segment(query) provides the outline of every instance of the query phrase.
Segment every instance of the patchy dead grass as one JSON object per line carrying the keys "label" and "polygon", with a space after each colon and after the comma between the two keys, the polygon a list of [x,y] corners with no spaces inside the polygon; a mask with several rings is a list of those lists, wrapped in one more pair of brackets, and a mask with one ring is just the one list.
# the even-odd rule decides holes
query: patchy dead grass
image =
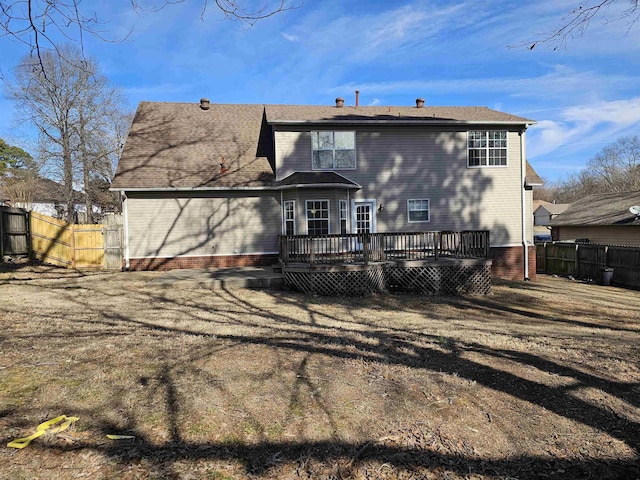
{"label": "patchy dead grass", "polygon": [[[453,298],[388,295],[346,299],[314,297],[280,291],[215,291],[185,287],[155,287],[148,283],[157,273],[84,273],[24,266],[0,275],[0,478],[218,478],[638,478],[640,438],[640,292],[543,277],[532,283],[499,283],[491,295]],[[12,439],[31,434],[40,422],[61,414],[81,417],[69,431],[39,438],[22,451],[4,447]],[[133,440],[109,440],[107,434],[135,435]]]}

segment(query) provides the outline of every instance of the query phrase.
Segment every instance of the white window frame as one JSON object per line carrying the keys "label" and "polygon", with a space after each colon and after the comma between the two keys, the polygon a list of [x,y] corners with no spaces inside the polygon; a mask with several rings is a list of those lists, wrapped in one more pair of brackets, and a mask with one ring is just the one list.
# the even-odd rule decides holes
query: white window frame
{"label": "white window frame", "polygon": [[[286,226],[288,221],[291,221],[293,225],[293,235],[297,234],[296,233],[295,206],[295,200],[287,200],[283,202],[283,234],[287,236],[287,230]],[[290,220],[287,217],[287,206],[291,205],[291,212],[292,216]]]}
{"label": "white window frame", "polygon": [[[407,219],[408,223],[426,223],[430,222],[431,213],[430,202],[430,198],[416,198],[412,199],[407,199]],[[411,209],[411,202],[419,202],[427,201],[427,220],[411,220],[411,212],[421,212],[425,209]]]}
{"label": "white window frame", "polygon": [[[316,130],[311,132],[311,169],[315,171],[349,170],[357,170],[357,154],[356,135],[356,131],[346,130]],[[333,155],[332,167],[326,168],[316,168],[314,165],[314,152],[319,150],[314,150],[313,145],[313,135],[320,133],[331,133],[333,138],[332,156]],[[335,155],[336,150],[335,145],[335,132],[346,133],[353,133],[353,139],[354,165],[353,167],[337,167]],[[352,149],[338,149],[338,151],[347,151]]]}
{"label": "white window frame", "polygon": [[[348,210],[348,200],[343,199],[339,201],[339,224],[340,234],[345,233],[349,233],[349,224],[348,219],[349,215]],[[342,231],[342,224],[343,220],[345,223],[345,229],[343,233]]]}
{"label": "white window frame", "polygon": [[311,199],[309,200],[305,200],[305,213],[306,223],[307,235],[311,235],[309,232],[309,220],[319,220],[317,219],[310,219],[308,215],[309,213],[309,208],[308,204],[311,202],[326,202],[327,206],[327,234],[331,234],[331,214],[330,207],[331,209],[331,204],[330,200],[326,199]]}
{"label": "white window frame", "polygon": [[[467,168],[504,168],[508,166],[509,134],[508,130],[498,130],[494,129],[492,130],[471,130],[467,131],[466,147],[467,157]],[[504,164],[499,164],[493,165],[489,164],[489,155],[490,151],[494,151],[496,150],[504,150],[505,156]],[[490,147],[490,141],[495,139],[489,139],[489,133],[496,133],[496,132],[505,134],[505,147]],[[484,164],[472,165],[470,163],[471,158],[470,153],[471,150],[484,150],[485,152]],[[475,132],[482,133],[484,137],[484,141],[485,145],[481,147],[474,147],[470,146],[470,135]]]}

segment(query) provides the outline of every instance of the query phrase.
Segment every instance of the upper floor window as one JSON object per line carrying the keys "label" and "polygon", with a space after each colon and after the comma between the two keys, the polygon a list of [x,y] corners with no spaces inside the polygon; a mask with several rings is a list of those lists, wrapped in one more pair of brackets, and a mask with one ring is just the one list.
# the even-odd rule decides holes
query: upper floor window
{"label": "upper floor window", "polygon": [[507,131],[468,131],[468,167],[485,166],[507,166]]}
{"label": "upper floor window", "polygon": [[318,170],[351,169],[356,169],[355,135],[355,131],[311,131],[312,143],[312,170]]}

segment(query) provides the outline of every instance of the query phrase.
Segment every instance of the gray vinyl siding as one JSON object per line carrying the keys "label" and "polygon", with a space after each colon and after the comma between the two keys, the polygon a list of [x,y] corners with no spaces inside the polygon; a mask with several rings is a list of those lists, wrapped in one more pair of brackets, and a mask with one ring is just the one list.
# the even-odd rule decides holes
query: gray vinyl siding
{"label": "gray vinyl siding", "polygon": [[278,252],[277,235],[281,234],[280,194],[272,192],[245,192],[221,194],[199,194],[139,193],[127,192],[127,207],[130,258],[224,255]]}
{"label": "gray vinyl siding", "polygon": [[640,246],[640,226],[634,226],[628,225],[626,226],[564,226],[554,227],[554,230],[558,230],[559,234],[558,240],[563,241],[579,239],[587,239],[592,243],[596,243],[613,245],[636,246]]}
{"label": "gray vinyl siding", "polygon": [[[522,193],[520,136],[516,130],[508,131],[508,162],[506,167],[467,167],[467,127],[452,131],[441,128],[386,126],[346,128],[356,131],[357,170],[335,170],[340,174],[362,186],[361,190],[351,192],[351,199],[373,198],[384,210],[377,212],[377,232],[400,231],[482,229],[491,230],[491,242],[493,246],[521,244],[522,238]],[[306,127],[306,131],[276,131],[276,176],[279,180],[296,171],[311,171],[311,143],[309,130],[327,130],[331,127]],[[430,202],[430,223],[408,223],[407,199],[429,198]],[[528,191],[525,202],[527,219],[531,219],[531,202]],[[500,126],[474,127],[478,130],[505,130]],[[532,227],[527,226],[527,239],[532,242]]]}

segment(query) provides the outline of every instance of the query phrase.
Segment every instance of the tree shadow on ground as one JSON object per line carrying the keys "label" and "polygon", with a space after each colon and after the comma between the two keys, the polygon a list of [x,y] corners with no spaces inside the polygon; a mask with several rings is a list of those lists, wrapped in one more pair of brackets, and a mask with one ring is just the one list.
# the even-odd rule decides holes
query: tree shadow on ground
{"label": "tree shadow on ground", "polygon": [[[206,339],[174,361],[160,359],[156,376],[139,375],[138,381],[144,384],[152,383],[161,402],[169,438],[163,445],[145,435],[138,419],[125,416],[120,423],[111,422],[99,411],[77,412],[96,420],[96,427],[106,433],[135,433],[137,440],[122,444],[99,444],[79,442],[67,447],[53,445],[48,448],[60,451],[83,449],[95,450],[124,466],[139,462],[150,464],[155,474],[167,478],[180,478],[179,463],[192,461],[211,460],[240,462],[248,476],[280,476],[295,472],[306,477],[351,478],[365,471],[372,475],[385,464],[400,472],[452,473],[461,477],[479,475],[525,478],[637,478],[640,474],[637,460],[640,449],[640,425],[627,416],[581,398],[575,393],[582,389],[596,389],[634,407],[640,407],[637,393],[640,383],[615,381],[536,354],[505,348],[491,347],[475,342],[368,321],[359,310],[366,304],[393,310],[404,297],[412,305],[408,309],[430,321],[429,303],[450,303],[461,311],[484,310],[497,317],[514,318],[521,322],[535,317],[528,309],[485,297],[420,299],[410,296],[355,300],[353,307],[345,300],[335,299],[349,315],[340,317],[323,307],[329,300],[288,293],[272,292],[275,302],[283,308],[269,309],[257,304],[246,291],[201,292],[217,299],[213,304],[194,296],[187,303],[174,299],[171,290],[144,289],[129,293],[131,300],[150,309],[160,306],[162,313],[182,322],[189,320],[233,327],[255,328],[257,333],[216,333],[208,335],[188,326],[168,326],[134,314],[125,314],[114,308],[96,308],[88,296],[80,296],[63,283],[50,287],[96,318],[74,320],[97,328],[79,334],[88,340],[102,336],[98,328],[104,324],[119,329],[112,335],[126,335],[140,330],[160,344],[178,336],[198,337]],[[557,458],[542,453],[538,456],[519,455],[503,458],[484,458],[437,429],[426,431],[415,428],[401,439],[393,435],[362,442],[343,440],[337,434],[326,440],[273,441],[263,437],[257,442],[193,442],[184,439],[180,425],[182,405],[176,383],[180,375],[188,372],[208,385],[222,389],[212,371],[196,366],[199,361],[236,346],[257,346],[298,358],[294,383],[286,387],[290,390],[289,409],[301,401],[300,391],[320,391],[306,371],[310,356],[396,366],[459,377],[533,405],[553,414],[592,428],[622,442],[635,452],[635,459]],[[475,361],[473,355],[515,363],[571,379],[559,385],[549,385],[524,378],[488,362]],[[317,392],[313,400],[326,417],[331,431],[339,430],[328,405],[332,400]],[[541,321],[573,326],[584,326],[559,310]],[[117,389],[105,409],[126,412]],[[93,285],[90,290],[107,296],[118,294]],[[515,303],[526,306],[526,291]],[[620,328],[629,334],[638,330]],[[215,321],[204,319],[215,313]],[[305,312],[303,317],[290,312]],[[339,329],[331,322],[340,322]]]}

